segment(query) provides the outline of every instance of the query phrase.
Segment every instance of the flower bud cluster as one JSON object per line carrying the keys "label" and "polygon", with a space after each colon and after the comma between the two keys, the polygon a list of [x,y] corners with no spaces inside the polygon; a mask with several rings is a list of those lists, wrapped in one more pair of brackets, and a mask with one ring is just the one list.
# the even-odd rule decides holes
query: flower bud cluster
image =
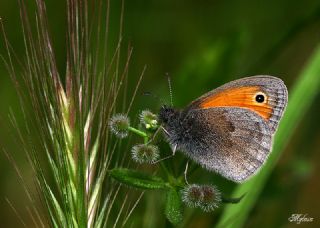
{"label": "flower bud cluster", "polygon": [[117,137],[122,138],[124,138],[128,136],[128,130],[130,126],[130,121],[128,117],[126,115],[122,114],[116,114],[110,119],[109,123],[109,127],[112,133],[114,133]]}
{"label": "flower bud cluster", "polygon": [[150,144],[139,144],[134,146],[133,146],[131,151],[133,160],[138,163],[142,164],[144,163],[148,163],[150,164],[158,160],[160,155],[159,154],[159,150],[157,146]]}
{"label": "flower bud cluster", "polygon": [[143,124],[146,129],[149,129],[154,130],[158,128],[158,120],[157,115],[156,115],[148,110],[145,110],[140,113],[139,117],[141,124]]}
{"label": "flower bud cluster", "polygon": [[201,208],[203,211],[208,212],[214,211],[217,207],[218,208],[221,201],[221,194],[217,187],[212,185],[201,185],[193,184],[185,187],[182,191],[182,200],[188,207],[195,208]]}

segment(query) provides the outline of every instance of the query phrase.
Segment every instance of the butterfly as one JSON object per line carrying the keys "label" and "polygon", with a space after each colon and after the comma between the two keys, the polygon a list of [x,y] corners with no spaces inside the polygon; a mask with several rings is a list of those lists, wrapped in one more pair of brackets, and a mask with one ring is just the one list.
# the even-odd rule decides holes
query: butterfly
{"label": "butterfly", "polygon": [[276,77],[265,75],[259,75],[240,79],[227,83],[205,94],[192,102],[185,108],[180,110],[169,106],[162,106],[159,113],[159,119],[162,124],[167,140],[175,151],[177,149],[194,161],[206,169],[215,172],[232,181],[240,183],[245,181],[258,172],[267,159],[272,147],[273,137],[278,127],[280,121],[284,113],[288,100],[288,94],[287,89],[283,81]]}

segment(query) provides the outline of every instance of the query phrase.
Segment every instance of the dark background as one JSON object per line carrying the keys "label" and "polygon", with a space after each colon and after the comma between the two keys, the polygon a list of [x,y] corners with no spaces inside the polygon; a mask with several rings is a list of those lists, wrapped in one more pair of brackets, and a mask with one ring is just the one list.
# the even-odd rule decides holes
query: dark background
{"label": "dark background", "polygon": [[[151,91],[169,102],[169,95],[166,75],[167,71],[172,79],[174,105],[181,108],[202,94],[228,81],[250,75],[267,74],[282,78],[290,91],[303,67],[320,40],[320,1],[280,1],[276,0],[270,1],[153,1],[125,1],[123,33],[124,44],[131,44],[134,49],[129,71],[129,90],[133,91],[137,79],[144,65],[148,67],[141,86],[141,91]],[[320,183],[319,179],[320,167],[320,153],[319,95],[300,123],[284,152],[247,221],[246,227],[255,227],[263,225],[262,227],[292,227],[296,226],[287,222],[292,213],[307,214],[315,219],[314,223],[300,225],[312,227],[320,223]],[[0,143],[15,159],[18,165],[24,170],[23,175],[27,183],[32,185],[33,181],[25,156],[13,134],[14,130],[10,124],[8,115],[11,109],[16,114],[18,123],[22,124],[23,120],[17,96],[5,66],[0,64]],[[1,152],[0,157],[0,224],[9,227],[21,224],[5,199],[7,197],[17,208],[21,208],[21,216],[25,216],[29,202],[18,179],[13,167]],[[66,14],[64,1],[46,1],[50,28],[59,68],[64,72],[65,66],[65,44]],[[3,20],[8,37],[18,57],[23,60],[23,43],[17,2],[10,0],[0,0],[0,16]],[[144,198],[133,216],[140,216],[144,227],[165,226],[164,214],[159,213],[157,194],[150,193]],[[197,211],[189,219],[189,226],[210,227],[216,222],[217,216]],[[116,39],[119,29],[120,2],[111,0],[111,21],[110,38]],[[135,105],[135,111],[148,108],[156,112],[160,106],[160,102],[144,97],[139,93]],[[0,54],[6,53],[1,43]],[[189,178],[197,181],[197,174]]]}

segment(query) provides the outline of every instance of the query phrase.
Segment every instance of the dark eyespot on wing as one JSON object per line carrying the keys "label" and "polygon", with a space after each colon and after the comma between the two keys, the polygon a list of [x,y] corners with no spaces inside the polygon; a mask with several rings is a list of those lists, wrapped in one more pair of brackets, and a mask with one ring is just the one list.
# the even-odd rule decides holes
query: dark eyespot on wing
{"label": "dark eyespot on wing", "polygon": [[[267,75],[259,75],[255,76],[247,77],[232,81],[225,84],[205,94],[194,101],[187,107],[187,110],[198,109],[204,101],[208,99],[208,98],[212,99],[223,94],[227,91],[243,87],[256,87],[260,91],[267,95],[267,102],[266,106],[269,109],[264,109],[260,106],[252,106],[251,108],[254,109],[262,115],[266,119],[272,133],[276,131],[280,120],[283,115],[285,109],[288,101],[288,94],[287,89],[283,81],[279,78]],[[247,96],[240,96],[239,90],[236,94],[233,94],[231,103],[237,103],[232,107],[240,107],[244,102],[246,107],[248,108],[251,101],[247,100]],[[225,100],[224,97],[219,104],[220,107],[222,107]],[[249,93],[245,90],[240,93]],[[228,96],[230,99],[230,92]]]}

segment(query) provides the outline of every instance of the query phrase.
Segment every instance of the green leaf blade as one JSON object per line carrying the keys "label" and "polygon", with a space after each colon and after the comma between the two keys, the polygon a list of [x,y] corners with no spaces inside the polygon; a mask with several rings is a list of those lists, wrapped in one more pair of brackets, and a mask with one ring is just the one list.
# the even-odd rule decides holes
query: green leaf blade
{"label": "green leaf blade", "polygon": [[172,188],[173,189],[168,190],[166,198],[165,214],[167,218],[172,224],[176,225],[182,222],[183,218],[182,207],[182,203],[181,198],[179,193],[176,189]]}
{"label": "green leaf blade", "polygon": [[133,170],[122,168],[117,168],[110,171],[109,172],[110,176],[119,182],[127,185],[130,186],[142,189],[164,189],[168,188],[168,183],[165,182],[159,177]]}

